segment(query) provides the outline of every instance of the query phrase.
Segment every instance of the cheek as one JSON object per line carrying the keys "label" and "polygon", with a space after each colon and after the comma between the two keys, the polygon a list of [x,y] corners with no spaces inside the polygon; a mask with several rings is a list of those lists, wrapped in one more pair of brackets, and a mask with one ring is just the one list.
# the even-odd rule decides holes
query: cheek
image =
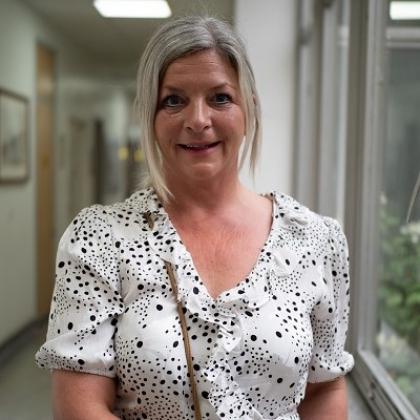
{"label": "cheek", "polygon": [[241,131],[240,129],[242,136],[244,136],[246,135],[246,123],[245,118],[242,117],[241,124]]}
{"label": "cheek", "polygon": [[178,130],[178,125],[176,119],[158,113],[155,118],[154,125],[154,131],[157,141],[162,144],[162,143],[170,141],[175,137]]}
{"label": "cheek", "polygon": [[245,114],[241,107],[237,107],[231,117],[232,117],[232,123],[234,126],[235,131],[244,135],[246,130],[245,118]]}
{"label": "cheek", "polygon": [[154,121],[154,130],[155,136],[159,143],[162,139],[163,136],[164,138],[165,129],[164,120],[157,114]]}
{"label": "cheek", "polygon": [[240,112],[236,112],[238,113],[233,114],[229,120],[230,131],[237,136],[240,136],[241,138],[245,135],[246,131],[245,120],[244,114]]}

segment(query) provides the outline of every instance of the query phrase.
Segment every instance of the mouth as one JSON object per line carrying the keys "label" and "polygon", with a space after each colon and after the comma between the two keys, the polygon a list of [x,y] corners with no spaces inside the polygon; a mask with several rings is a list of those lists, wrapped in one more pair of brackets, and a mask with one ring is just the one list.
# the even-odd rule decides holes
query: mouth
{"label": "mouth", "polygon": [[194,151],[200,151],[210,149],[215,147],[222,142],[218,141],[216,141],[216,142],[204,144],[179,144],[179,146],[185,150]]}

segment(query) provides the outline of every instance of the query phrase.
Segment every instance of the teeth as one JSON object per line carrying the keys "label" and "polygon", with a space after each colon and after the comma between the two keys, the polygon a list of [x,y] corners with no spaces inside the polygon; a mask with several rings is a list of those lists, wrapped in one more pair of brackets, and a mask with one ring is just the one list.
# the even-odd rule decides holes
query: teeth
{"label": "teeth", "polygon": [[199,148],[205,148],[209,146],[207,145],[186,145],[186,147],[190,148],[194,148],[198,149]]}
{"label": "teeth", "polygon": [[216,145],[219,142],[215,142],[213,143],[204,145],[200,145],[190,144],[182,145],[182,147],[192,149],[202,149],[209,148]]}

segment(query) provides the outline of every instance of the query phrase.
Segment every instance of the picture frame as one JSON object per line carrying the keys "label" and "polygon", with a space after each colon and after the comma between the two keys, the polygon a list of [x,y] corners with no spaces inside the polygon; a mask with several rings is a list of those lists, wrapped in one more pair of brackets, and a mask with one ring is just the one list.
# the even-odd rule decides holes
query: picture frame
{"label": "picture frame", "polygon": [[0,183],[23,182],[27,180],[29,175],[29,163],[28,152],[29,146],[28,107],[28,99],[22,96],[0,88]]}

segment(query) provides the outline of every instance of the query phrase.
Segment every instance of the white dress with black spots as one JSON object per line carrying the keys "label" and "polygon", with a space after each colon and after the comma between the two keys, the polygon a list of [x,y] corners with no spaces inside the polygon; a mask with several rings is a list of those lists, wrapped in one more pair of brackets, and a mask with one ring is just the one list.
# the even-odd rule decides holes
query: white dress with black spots
{"label": "white dress with black spots", "polygon": [[[60,242],[57,257],[56,282],[49,322],[47,340],[36,355],[38,365],[44,368],[70,370],[119,378],[115,413],[123,419],[194,420],[191,394],[181,329],[173,295],[163,259],[172,263],[178,285],[178,299],[183,305],[192,349],[194,369],[203,419],[282,420],[300,419],[296,409],[303,398],[307,382],[327,381],[346,374],[353,366],[353,357],[344,350],[349,310],[349,272],[346,240],[338,221],[312,212],[287,195],[275,193],[269,194],[273,201],[273,224],[268,238],[251,273],[236,286],[214,299],[209,295],[194,266],[191,256],[183,244],[153,190],[149,188],[135,193],[123,203],[107,206],[96,205],[82,210],[66,230]],[[145,216],[149,211],[155,225],[150,229]]]}

